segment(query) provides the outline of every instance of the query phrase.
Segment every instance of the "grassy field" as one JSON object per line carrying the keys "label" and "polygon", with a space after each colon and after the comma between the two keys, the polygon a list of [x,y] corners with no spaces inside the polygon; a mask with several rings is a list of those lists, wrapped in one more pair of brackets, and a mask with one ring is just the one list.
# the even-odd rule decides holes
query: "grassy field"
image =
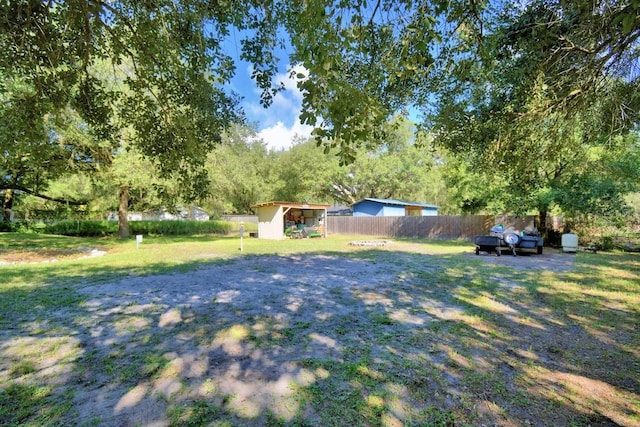
{"label": "grassy field", "polygon": [[273,241],[245,238],[241,254],[239,237],[146,237],[138,248],[134,240],[90,239],[0,233],[0,384],[0,425],[19,426],[80,425],[135,425],[410,426],[501,425],[640,426],[640,254],[608,253],[566,255],[547,250],[545,256],[503,257],[472,255],[473,246],[466,242],[394,240],[391,245],[377,248],[349,246],[354,237]]}

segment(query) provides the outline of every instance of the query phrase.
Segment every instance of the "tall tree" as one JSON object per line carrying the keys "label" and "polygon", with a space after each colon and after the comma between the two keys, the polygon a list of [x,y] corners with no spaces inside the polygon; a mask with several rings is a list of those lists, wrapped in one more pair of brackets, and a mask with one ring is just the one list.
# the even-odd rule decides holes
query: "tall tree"
{"label": "tall tree", "polygon": [[211,189],[203,201],[214,211],[221,213],[247,214],[252,213],[252,206],[262,201],[271,200],[273,193],[272,174],[273,176],[274,155],[268,151],[263,141],[259,139],[255,130],[248,126],[237,125],[229,128],[223,136],[222,142],[208,157],[206,164],[211,183]]}
{"label": "tall tree", "polygon": [[[443,89],[435,122],[438,130],[438,142],[453,152],[463,154],[475,174],[482,174],[484,183],[495,179],[503,184],[485,186],[486,191],[469,206],[474,209],[485,207],[489,201],[500,200],[505,209],[514,212],[537,209],[544,229],[546,215],[552,206],[567,205],[568,182],[595,172],[613,176],[612,154],[633,152],[637,147],[623,136],[631,132],[638,121],[639,79],[630,66],[630,58],[637,50],[638,28],[621,24],[627,12],[637,13],[637,8],[602,2],[579,2],[566,3],[532,1],[523,8],[505,9],[498,15],[477,61],[461,58],[460,71],[451,79],[442,67]],[[601,62],[600,54],[608,49],[612,55],[608,59],[616,59],[615,65]],[[616,178],[617,186],[617,192],[629,190]],[[633,173],[626,178],[635,179]]]}
{"label": "tall tree", "polygon": [[16,194],[29,194],[45,199],[77,205],[86,204],[86,200],[57,198],[46,194],[46,190],[50,182],[66,174],[88,171],[104,152],[104,147],[95,141],[86,130],[83,122],[72,108],[61,108],[52,113],[47,111],[32,88],[18,81],[5,79],[1,84],[5,90],[0,96],[0,191],[4,190],[3,207],[3,218],[6,222],[10,218]]}
{"label": "tall tree", "polygon": [[290,149],[285,152],[278,153],[274,174],[276,179],[274,183],[274,200],[316,203],[330,201],[325,191],[326,187],[330,181],[330,175],[338,166],[338,161],[333,153],[326,153],[310,139],[298,138]]}
{"label": "tall tree", "polygon": [[128,218],[130,209],[141,211],[152,209],[157,209],[164,205],[175,206],[176,202],[181,200],[176,180],[160,177],[151,161],[140,154],[135,148],[128,145],[127,140],[123,139],[121,148],[115,152],[110,161],[101,168],[98,174],[94,174],[94,182],[97,196],[102,199],[103,206],[111,211],[115,208],[118,214],[118,236],[124,239],[130,235]]}
{"label": "tall tree", "polygon": [[368,151],[362,150],[357,154],[352,164],[344,166],[333,173],[330,179],[330,187],[327,192],[336,200],[350,205],[365,197],[390,198],[419,201],[431,201],[437,192],[433,190],[433,176],[431,172],[435,162],[435,154],[424,148],[428,146],[428,141],[416,141],[414,137],[413,125],[407,120],[397,116],[392,123],[387,126],[386,142]]}
{"label": "tall tree", "polygon": [[[167,174],[176,173],[185,191],[203,186],[201,166],[207,152],[211,150],[228,124],[239,117],[233,96],[225,92],[222,86],[231,76],[233,63],[222,51],[222,40],[227,33],[226,26],[236,22],[247,28],[231,4],[211,8],[203,1],[163,1],[152,4],[134,1],[109,2],[76,0],[61,2],[15,1],[3,2],[0,6],[0,73],[7,82],[18,82],[25,90],[14,90],[5,84],[0,85],[3,107],[10,107],[12,115],[20,117],[15,123],[20,128],[0,141],[3,155],[15,157],[14,152],[22,151],[37,152],[31,145],[36,138],[40,148],[53,149],[46,134],[37,138],[25,135],[32,129],[42,129],[41,122],[48,116],[56,116],[70,108],[76,111],[99,141],[110,141],[112,150],[118,149],[120,128],[113,123],[114,115],[125,120],[135,131],[133,144]],[[101,78],[99,65],[106,59],[116,67],[124,63],[132,65],[118,87]],[[54,151],[45,152],[41,157],[53,157]],[[260,52],[255,52],[256,63],[261,63]]]}
{"label": "tall tree", "polygon": [[[183,185],[198,181],[190,173],[194,165],[199,167],[228,124],[238,118],[234,96],[224,90],[235,70],[233,60],[225,51],[230,34],[241,34],[240,57],[253,63],[253,76],[262,93],[262,103],[268,105],[280,87],[273,87],[272,79],[279,70],[275,50],[284,45],[286,37],[291,42],[290,63],[303,65],[307,71],[299,83],[304,94],[302,121],[316,125],[319,119],[325,123],[317,129],[317,134],[339,147],[343,159],[351,160],[359,142],[375,143],[382,134],[380,125],[419,96],[433,60],[433,44],[439,41],[438,20],[465,23],[468,29],[474,26],[483,2],[390,0],[333,2],[323,1],[306,2],[241,0],[226,2],[195,0],[141,2],[136,0],[70,0],[63,2],[41,2],[11,0],[0,4],[0,69],[6,77],[23,80],[46,106],[42,111],[52,112],[71,103],[94,130],[106,139],[113,131],[110,120],[113,100],[118,100],[121,113],[137,132],[136,146],[165,170],[183,172]],[[127,91],[111,90],[92,71],[92,65],[107,58],[115,65],[131,60],[132,70],[125,80]]]}

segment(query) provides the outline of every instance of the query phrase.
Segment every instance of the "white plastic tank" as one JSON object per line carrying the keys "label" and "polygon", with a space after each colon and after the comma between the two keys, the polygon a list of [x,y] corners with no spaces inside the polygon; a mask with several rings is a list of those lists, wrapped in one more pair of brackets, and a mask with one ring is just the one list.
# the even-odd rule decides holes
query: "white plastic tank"
{"label": "white plastic tank", "polygon": [[562,235],[561,240],[562,248],[563,252],[576,252],[578,248],[578,235],[570,233]]}

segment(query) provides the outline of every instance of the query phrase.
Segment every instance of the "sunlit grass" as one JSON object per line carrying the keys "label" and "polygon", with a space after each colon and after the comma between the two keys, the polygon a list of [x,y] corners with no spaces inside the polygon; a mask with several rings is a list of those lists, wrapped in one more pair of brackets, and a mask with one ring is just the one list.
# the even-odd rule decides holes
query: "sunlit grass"
{"label": "sunlit grass", "polygon": [[[103,256],[55,262],[1,265],[3,280],[0,288],[10,286],[39,285],[66,282],[109,280],[132,275],[158,274],[177,269],[185,272],[207,263],[222,261],[231,257],[259,255],[299,255],[307,253],[337,252],[350,256],[369,256],[370,248],[350,247],[349,242],[359,238],[351,236],[336,236],[324,239],[267,240],[243,237],[241,253],[239,236],[144,236],[141,244],[137,245],[134,238],[123,240],[112,238],[85,238],[9,233],[0,233],[0,247],[3,251],[24,250],[31,248],[57,248],[72,249],[80,247],[96,248],[107,253]],[[439,252],[460,253],[470,247],[454,241],[447,245],[435,241],[404,241],[394,243],[391,247],[374,251],[397,250],[418,245],[423,253]]]}
{"label": "sunlit grass", "polygon": [[[169,425],[270,425],[437,426],[494,424],[523,425],[598,425],[609,422],[632,426],[639,422],[640,391],[638,384],[640,350],[640,256],[636,254],[576,254],[568,271],[518,269],[486,263],[495,258],[471,256],[473,245],[464,242],[394,241],[391,246],[372,248],[351,246],[348,242],[368,237],[336,236],[325,239],[269,241],[245,237],[241,254],[239,236],[145,237],[138,249],[135,240],[87,239],[0,234],[1,251],[38,247],[71,249],[81,246],[106,250],[105,256],[45,263],[0,265],[0,325],[6,332],[1,345],[0,425],[50,425],[73,419],[73,396],[68,391],[105,383],[126,388],[126,395],[157,400]],[[298,259],[310,254],[365,265],[382,265],[386,281],[370,283],[372,278],[346,275],[351,282],[335,286],[333,272],[315,288],[303,281],[278,281],[264,297],[265,304],[280,309],[247,314],[222,297],[209,295],[199,310],[162,299],[144,305],[134,299],[127,305],[105,307],[76,289],[127,277],[191,271],[207,265],[223,266],[245,256],[247,274],[267,278],[282,270],[259,259],[274,254]],[[224,390],[229,385],[215,376],[216,372],[258,393],[262,384],[280,384],[279,399],[251,400]],[[103,351],[81,345],[89,334],[105,334],[89,342],[105,342]],[[282,303],[280,294],[295,292],[296,299]],[[251,373],[263,369],[261,381],[250,382]],[[6,411],[4,405],[15,405],[15,412]],[[313,354],[313,348],[323,348],[324,354]],[[305,309],[314,316],[302,319]],[[83,421],[101,423],[99,417]]]}

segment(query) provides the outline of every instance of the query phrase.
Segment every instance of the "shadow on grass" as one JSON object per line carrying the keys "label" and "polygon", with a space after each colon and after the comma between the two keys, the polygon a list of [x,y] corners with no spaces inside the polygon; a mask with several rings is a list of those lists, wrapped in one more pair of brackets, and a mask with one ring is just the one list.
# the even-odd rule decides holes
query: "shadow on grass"
{"label": "shadow on grass", "polygon": [[[484,264],[483,260],[459,255],[433,256],[389,250],[361,250],[351,253],[325,251],[281,256],[254,255],[221,262],[185,262],[179,269],[189,274],[176,274],[173,264],[157,262],[135,267],[90,266],[69,276],[53,267],[50,285],[3,289],[1,305],[3,336],[1,373],[12,372],[10,387],[23,383],[52,389],[41,401],[27,401],[24,417],[3,419],[7,423],[38,422],[35,414],[46,408],[59,423],[74,419],[74,414],[97,425],[167,422],[173,425],[199,425],[216,422],[232,425],[424,425],[443,426],[463,424],[560,425],[637,425],[640,419],[638,374],[640,341],[637,335],[640,269],[635,256],[577,258],[578,269],[560,273],[521,270]],[[66,348],[67,354],[57,362],[67,361],[73,370],[54,373],[45,361]],[[21,390],[7,388],[0,392],[2,403],[21,395]],[[29,274],[33,283],[47,283],[46,273],[35,268]],[[72,407],[62,391],[74,390]],[[41,354],[33,357],[34,344]]]}
{"label": "shadow on grass", "polygon": [[470,250],[476,246],[471,241],[463,240],[439,240],[431,239],[409,238],[396,237],[392,239],[399,242],[410,243],[428,244],[430,246],[446,248],[454,247],[458,247],[471,248]]}

